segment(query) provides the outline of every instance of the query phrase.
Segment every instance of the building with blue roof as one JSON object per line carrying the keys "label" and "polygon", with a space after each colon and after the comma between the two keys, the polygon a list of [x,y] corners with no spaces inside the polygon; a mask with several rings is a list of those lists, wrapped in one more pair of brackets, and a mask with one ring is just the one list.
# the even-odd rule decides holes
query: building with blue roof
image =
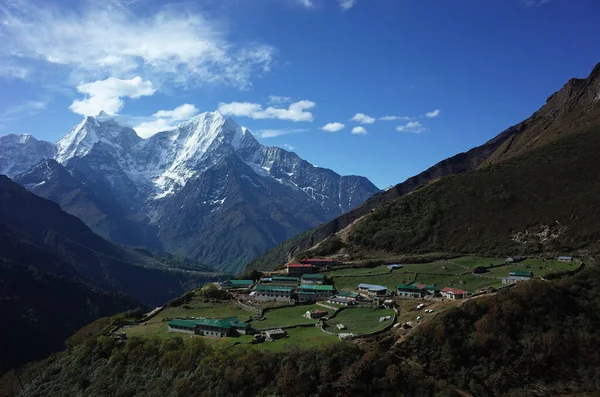
{"label": "building with blue roof", "polygon": [[369,284],[362,283],[358,285],[358,289],[359,293],[364,294],[370,296],[386,296],[388,292],[386,287],[385,286]]}

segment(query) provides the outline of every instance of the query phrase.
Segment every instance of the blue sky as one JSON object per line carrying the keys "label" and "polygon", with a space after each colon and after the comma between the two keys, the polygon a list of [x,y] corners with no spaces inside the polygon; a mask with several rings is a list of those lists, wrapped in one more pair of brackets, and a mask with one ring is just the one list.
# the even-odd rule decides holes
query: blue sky
{"label": "blue sky", "polygon": [[398,183],[445,158],[482,143],[531,114],[571,77],[586,77],[600,58],[600,4],[594,0],[215,0],[166,3],[146,0],[115,0],[103,2],[3,0],[0,4],[0,133],[30,133],[40,139],[57,141],[85,115],[95,114],[101,109],[116,115],[143,135],[167,128],[199,112],[220,110],[254,132],[262,143],[289,148],[313,163],[346,174],[365,175],[381,188]]}

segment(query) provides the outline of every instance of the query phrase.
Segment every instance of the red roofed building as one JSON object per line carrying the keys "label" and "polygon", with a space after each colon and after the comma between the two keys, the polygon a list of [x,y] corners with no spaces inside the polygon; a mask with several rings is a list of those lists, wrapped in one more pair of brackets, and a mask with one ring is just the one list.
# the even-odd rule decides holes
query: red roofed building
{"label": "red roofed building", "polygon": [[307,273],[312,273],[314,269],[313,265],[309,264],[288,264],[287,267],[287,271],[288,275],[292,276],[293,275],[301,275]]}
{"label": "red roofed building", "polygon": [[301,260],[302,265],[303,264],[309,264],[320,267],[335,265],[337,264],[337,261],[333,259],[329,258],[309,258]]}
{"label": "red roofed building", "polygon": [[448,287],[441,289],[440,293],[442,296],[451,299],[463,299],[468,297],[469,293],[466,291],[454,288]]}

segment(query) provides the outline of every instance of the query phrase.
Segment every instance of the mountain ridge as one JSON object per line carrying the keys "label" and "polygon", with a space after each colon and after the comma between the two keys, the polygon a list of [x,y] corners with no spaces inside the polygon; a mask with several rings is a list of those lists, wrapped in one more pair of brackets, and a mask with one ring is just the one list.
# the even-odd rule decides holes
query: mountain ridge
{"label": "mountain ridge", "polygon": [[[17,182],[29,187],[33,192],[60,203],[65,210],[79,217],[97,233],[120,244],[144,246],[154,250],[165,250],[213,266],[219,270],[238,271],[253,257],[261,254],[274,245],[296,234],[354,208],[379,190],[368,179],[358,176],[342,176],[331,170],[314,166],[294,153],[277,147],[262,146],[248,130],[217,112],[207,112],[198,115],[169,130],[160,132],[146,139],[139,137],[133,129],[121,126],[114,119],[87,117],[55,145],[53,168],[64,167],[63,178],[50,178],[43,173],[35,172],[39,156],[30,158],[16,157],[21,172],[13,176]],[[254,208],[247,207],[253,214],[249,219],[228,202],[225,192],[236,197],[252,197]],[[227,241],[220,255],[203,241],[216,234]],[[230,222],[231,229],[225,229],[216,218],[217,214],[226,219],[237,213],[238,222]],[[185,211],[185,206],[200,207],[186,212],[202,219],[178,216],[177,211]],[[237,164],[226,169],[237,175],[224,174],[217,171],[222,164]],[[204,173],[221,174],[220,179],[202,177]],[[235,227],[245,219],[249,220],[241,230]],[[191,223],[203,227],[190,232]],[[240,192],[244,189],[254,190],[249,196]],[[201,186],[203,182],[211,184],[211,189]],[[29,169],[22,170],[28,159]],[[292,212],[283,206],[298,209]]]}

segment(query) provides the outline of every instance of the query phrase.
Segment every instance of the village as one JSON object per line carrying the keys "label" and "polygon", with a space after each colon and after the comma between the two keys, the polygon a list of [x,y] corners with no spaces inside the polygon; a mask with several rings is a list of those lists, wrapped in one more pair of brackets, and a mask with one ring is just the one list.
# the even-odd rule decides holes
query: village
{"label": "village", "polygon": [[435,315],[468,299],[476,298],[536,278],[542,279],[565,272],[575,271],[583,265],[572,257],[563,256],[552,259],[505,258],[477,258],[465,257],[420,264],[404,264],[394,263],[363,267],[330,258],[307,258],[297,263],[290,263],[275,271],[262,273],[258,279],[229,279],[218,283],[218,288],[229,300],[208,302],[198,294],[189,303],[176,308],[159,308],[139,323],[121,328],[120,332],[130,336],[138,335],[145,336],[156,335],[164,337],[177,335],[203,337],[210,343],[228,340],[232,344],[260,345],[275,341],[280,348],[290,344],[313,346],[339,341],[373,337],[392,329],[406,333]]}

